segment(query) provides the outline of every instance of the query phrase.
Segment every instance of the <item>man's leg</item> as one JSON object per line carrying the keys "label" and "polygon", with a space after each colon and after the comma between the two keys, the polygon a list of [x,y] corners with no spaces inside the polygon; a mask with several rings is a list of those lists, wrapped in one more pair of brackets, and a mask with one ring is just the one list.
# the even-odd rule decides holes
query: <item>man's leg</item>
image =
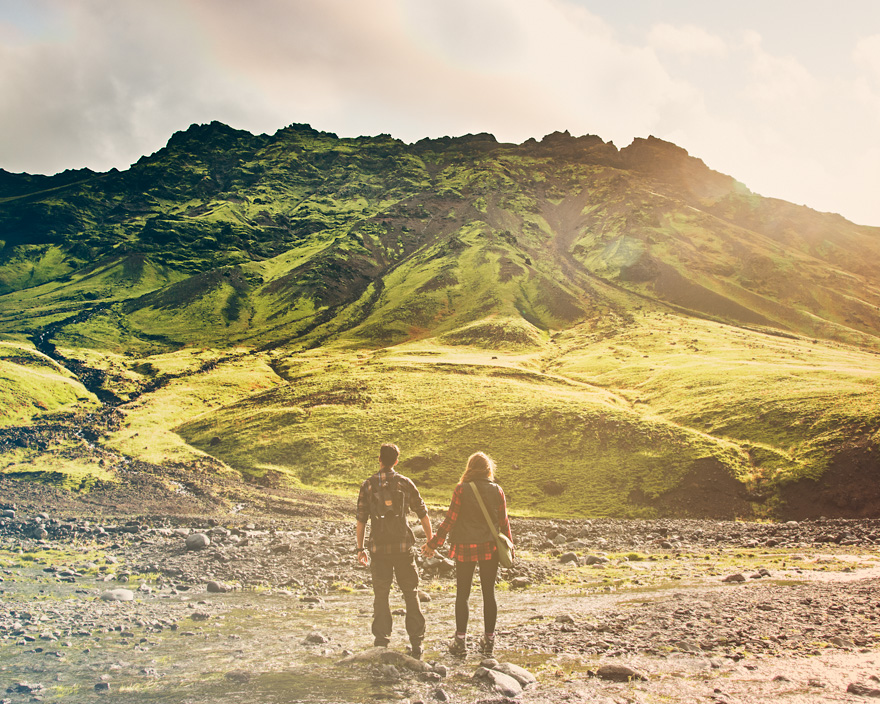
{"label": "man's leg", "polygon": [[410,551],[397,557],[395,567],[397,583],[404,597],[406,609],[405,626],[413,649],[420,648],[424,637],[426,624],[418,596],[419,577],[413,553]]}
{"label": "man's leg", "polygon": [[370,564],[374,597],[374,611],[372,625],[372,633],[374,637],[374,645],[385,647],[389,644],[392,630],[392,617],[389,602],[389,596],[392,583],[394,566],[392,560],[393,556],[377,554],[372,554]]}

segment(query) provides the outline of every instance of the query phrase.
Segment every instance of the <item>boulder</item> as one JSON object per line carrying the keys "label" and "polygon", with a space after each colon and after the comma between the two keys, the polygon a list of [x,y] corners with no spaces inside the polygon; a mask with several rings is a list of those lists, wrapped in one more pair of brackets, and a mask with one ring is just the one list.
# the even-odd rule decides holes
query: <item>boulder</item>
{"label": "boulder", "polygon": [[210,538],[205,533],[193,533],[186,537],[186,550],[195,551],[201,550],[207,547],[211,544]]}

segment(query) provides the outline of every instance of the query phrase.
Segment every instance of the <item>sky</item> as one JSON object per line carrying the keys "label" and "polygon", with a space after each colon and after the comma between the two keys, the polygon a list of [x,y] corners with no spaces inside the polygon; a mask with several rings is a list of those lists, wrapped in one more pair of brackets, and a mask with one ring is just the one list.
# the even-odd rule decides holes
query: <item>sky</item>
{"label": "sky", "polygon": [[175,131],[215,120],[256,133],[270,133],[295,122],[347,137],[387,133],[404,141],[489,131],[500,141],[518,143],[557,131],[597,135],[623,149],[635,138],[651,135],[677,144],[715,170],[732,176],[757,193],[840,214],[860,224],[880,226],[880,1],[869,0],[505,0],[0,0],[0,169],[50,174],[69,168],[120,169],[161,148]]}

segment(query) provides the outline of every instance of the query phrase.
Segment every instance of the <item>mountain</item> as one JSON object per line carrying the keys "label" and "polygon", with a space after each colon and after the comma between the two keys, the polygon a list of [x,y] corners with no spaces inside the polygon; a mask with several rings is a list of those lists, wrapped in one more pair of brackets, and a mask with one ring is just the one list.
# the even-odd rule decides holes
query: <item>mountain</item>
{"label": "mountain", "polygon": [[[6,373],[5,397],[17,403],[5,424],[39,426],[49,412],[77,412],[98,400],[123,418],[103,431],[101,476],[113,481],[113,467],[133,457],[156,463],[204,462],[269,486],[302,485],[347,493],[372,465],[375,444],[396,437],[427,495],[442,501],[470,451],[484,448],[499,459],[503,480],[519,510],[582,515],[874,515],[880,508],[875,434],[880,426],[875,382],[880,348],[880,230],[757,194],[674,145],[649,136],[621,150],[597,137],[556,133],[515,146],[485,134],[403,143],[386,135],[348,139],[300,125],[257,136],[216,122],[175,133],[164,148],[122,172],[69,171],[50,177],[0,172],[0,338],[32,355]],[[80,382],[76,394],[41,399],[28,373],[37,354]],[[47,448],[14,456],[4,471],[43,477],[54,456]]]}

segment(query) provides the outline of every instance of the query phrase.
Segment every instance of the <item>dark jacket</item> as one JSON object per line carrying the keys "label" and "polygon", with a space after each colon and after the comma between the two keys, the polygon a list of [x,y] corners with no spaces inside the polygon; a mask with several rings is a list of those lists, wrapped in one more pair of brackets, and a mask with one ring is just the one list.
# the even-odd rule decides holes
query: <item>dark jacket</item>
{"label": "dark jacket", "polygon": [[[472,489],[465,483],[462,488],[460,513],[450,533],[450,542],[458,544],[476,544],[494,542],[494,538]],[[501,492],[497,484],[484,479],[472,482],[478,489],[495,528],[498,532],[499,520],[499,512],[501,501]]]}

